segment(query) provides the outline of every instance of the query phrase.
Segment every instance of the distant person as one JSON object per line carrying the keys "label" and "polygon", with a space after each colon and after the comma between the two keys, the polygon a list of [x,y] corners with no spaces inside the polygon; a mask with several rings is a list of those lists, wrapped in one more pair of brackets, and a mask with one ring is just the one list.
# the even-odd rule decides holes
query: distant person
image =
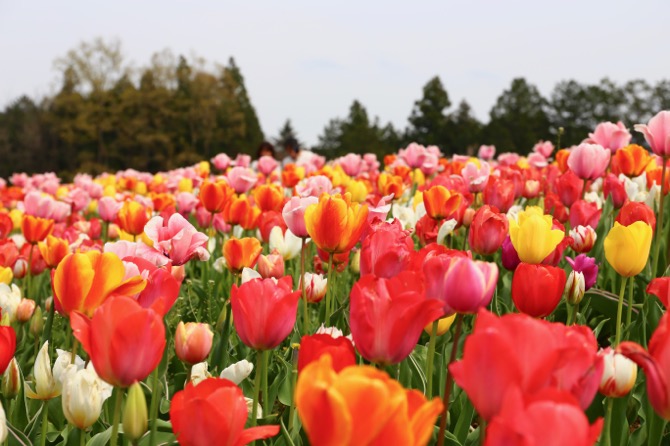
{"label": "distant person", "polygon": [[293,164],[297,163],[300,155],[300,149],[297,140],[294,138],[288,138],[284,143],[284,149],[286,156],[282,162],[282,166],[293,163]]}
{"label": "distant person", "polygon": [[256,158],[251,164],[251,168],[258,171],[258,161],[264,156],[268,156],[275,160],[275,149],[274,145],[264,140],[257,149]]}

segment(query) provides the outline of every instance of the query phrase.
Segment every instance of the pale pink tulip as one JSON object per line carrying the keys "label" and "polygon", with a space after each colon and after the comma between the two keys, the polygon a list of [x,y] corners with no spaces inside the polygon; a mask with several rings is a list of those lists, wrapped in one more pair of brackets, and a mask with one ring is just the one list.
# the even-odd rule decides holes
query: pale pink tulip
{"label": "pale pink tulip", "polygon": [[248,191],[255,185],[258,179],[255,173],[251,170],[245,167],[236,166],[229,171],[226,178],[237,194],[245,193]]}
{"label": "pale pink tulip", "polygon": [[197,231],[180,213],[174,213],[169,219],[164,227],[164,218],[160,216],[153,217],[145,226],[145,234],[154,243],[154,248],[170,259],[173,265],[182,265],[186,263],[194,257],[204,261],[208,260],[210,255],[206,247],[208,239],[207,235]]}
{"label": "pale pink tulip", "polygon": [[532,148],[533,153],[537,153],[541,155],[545,158],[549,158],[554,150],[554,146],[552,142],[548,141],[542,141],[542,140],[535,144],[536,145]]}
{"label": "pale pink tulip", "polygon": [[182,215],[187,215],[191,213],[195,209],[199,202],[198,198],[189,192],[179,192],[175,197],[177,209]]}
{"label": "pale pink tulip", "polygon": [[292,233],[298,237],[303,238],[310,237],[306,229],[304,214],[306,209],[309,205],[318,203],[318,198],[310,196],[308,197],[293,197],[283,206],[282,215],[287,226]]}
{"label": "pale pink tulip", "polygon": [[225,171],[229,166],[231,164],[231,160],[229,156],[228,155],[224,153],[220,153],[213,158],[211,160],[212,164],[218,169],[221,171]]}
{"label": "pale pink tulip", "polygon": [[478,151],[478,157],[481,159],[488,161],[492,159],[495,155],[496,149],[494,145],[481,145]]}
{"label": "pale pink tulip", "polygon": [[257,165],[258,171],[267,176],[275,170],[278,166],[278,162],[271,156],[266,155],[259,158]]}
{"label": "pale pink tulip", "polygon": [[295,187],[295,192],[301,197],[306,197],[310,196],[319,198],[323,192],[330,194],[333,190],[333,186],[331,181],[328,177],[321,175],[317,175],[306,178]]}
{"label": "pale pink tulip", "polygon": [[531,153],[527,158],[528,163],[532,166],[536,168],[541,169],[547,166],[548,162],[544,155],[538,152],[534,153]]}
{"label": "pale pink tulip", "polygon": [[569,168],[580,178],[584,180],[595,180],[603,175],[609,164],[611,155],[611,151],[599,145],[595,144],[582,143],[571,151],[567,163]]}
{"label": "pale pink tulip", "polygon": [[623,123],[620,121],[616,124],[608,122],[599,123],[593,133],[589,133],[589,137],[583,141],[586,143],[598,144],[614,152],[619,149],[628,145],[632,137],[630,133]]}
{"label": "pale pink tulip", "polygon": [[233,163],[235,166],[240,167],[249,167],[251,163],[251,158],[249,155],[243,154],[238,154],[236,158]]}
{"label": "pale pink tulip", "polygon": [[670,111],[665,110],[660,112],[651,119],[648,124],[636,124],[634,127],[636,131],[643,133],[645,138],[651,149],[656,155],[663,157],[670,157]]}
{"label": "pale pink tulip", "polygon": [[520,157],[518,154],[514,153],[506,152],[508,153],[501,153],[498,157],[498,161],[501,166],[513,166],[519,161]]}
{"label": "pale pink tulip", "polygon": [[362,166],[362,160],[361,156],[357,154],[349,153],[336,161],[342,168],[346,174],[352,177],[356,176],[360,173]]}
{"label": "pale pink tulip", "polygon": [[468,185],[469,191],[475,193],[481,192],[486,187],[490,174],[490,166],[486,161],[482,161],[480,168],[474,162],[468,162],[462,170],[461,175]]}

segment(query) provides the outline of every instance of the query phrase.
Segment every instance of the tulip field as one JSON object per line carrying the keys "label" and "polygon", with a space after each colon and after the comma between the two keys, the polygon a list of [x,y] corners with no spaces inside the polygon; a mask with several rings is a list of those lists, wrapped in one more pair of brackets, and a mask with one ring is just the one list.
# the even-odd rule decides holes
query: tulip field
{"label": "tulip field", "polygon": [[[646,124],[601,123],[577,146],[562,148],[541,140],[524,155],[497,152],[494,146],[481,146],[476,156],[443,156],[438,148],[414,143],[385,158],[353,153],[331,161],[308,151],[284,167],[272,157],[218,156],[189,167],[154,174],[130,170],[93,176],[81,172],[69,183],[52,174],[15,174],[0,184],[0,396],[0,440],[9,445],[306,445],[657,445],[670,443],[670,319],[665,310],[670,304],[670,217],[665,202],[670,184],[670,111],[661,111]],[[635,132],[645,138],[644,146],[630,143]]]}

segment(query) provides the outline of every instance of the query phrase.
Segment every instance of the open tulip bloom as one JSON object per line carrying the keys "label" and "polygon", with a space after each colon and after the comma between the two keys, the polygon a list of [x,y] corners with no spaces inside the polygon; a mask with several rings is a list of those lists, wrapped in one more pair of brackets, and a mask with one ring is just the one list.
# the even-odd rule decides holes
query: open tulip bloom
{"label": "open tulip bloom", "polygon": [[154,174],[131,169],[94,176],[79,172],[70,183],[54,174],[15,174],[0,183],[0,387],[0,440],[14,444],[119,444],[244,445],[428,445],[661,445],[670,442],[670,319],[664,310],[670,303],[668,235],[665,196],[670,188],[670,111],[661,111],[646,123],[602,122],[582,134],[558,131],[563,139],[537,141],[515,154],[482,144],[476,156],[443,155],[440,148],[416,142],[389,154],[351,153],[331,160],[306,150],[284,164],[273,158],[220,153],[200,163]]}

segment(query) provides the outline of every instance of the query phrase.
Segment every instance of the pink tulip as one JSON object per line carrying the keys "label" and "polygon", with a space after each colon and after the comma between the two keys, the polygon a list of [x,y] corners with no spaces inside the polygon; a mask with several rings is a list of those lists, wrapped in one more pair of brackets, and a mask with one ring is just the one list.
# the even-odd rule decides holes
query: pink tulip
{"label": "pink tulip", "polygon": [[271,156],[266,155],[259,158],[257,165],[258,170],[266,176],[273,172],[278,166],[278,162]]}
{"label": "pink tulip", "polygon": [[251,170],[245,167],[235,166],[227,173],[227,179],[229,183],[238,194],[246,193],[248,191],[255,185],[258,179],[255,173]]}
{"label": "pink tulip", "polygon": [[52,218],[56,201],[52,197],[36,191],[31,191],[26,194],[23,201],[24,212],[35,217],[44,218]]}
{"label": "pink tulip", "polygon": [[552,142],[548,141],[539,141],[532,149],[533,153],[537,153],[541,155],[545,158],[549,158],[554,150],[554,146]]}
{"label": "pink tulip", "polygon": [[363,155],[364,167],[363,171],[367,172],[371,174],[377,174],[379,169],[380,164],[377,158],[376,154],[367,153]]}
{"label": "pink tulip", "polygon": [[495,156],[496,149],[494,145],[481,145],[478,151],[478,157],[481,159],[489,161],[490,160]]}
{"label": "pink tulip", "polygon": [[193,193],[185,192],[180,192],[176,194],[175,198],[177,209],[182,215],[187,215],[191,213],[196,207],[199,203],[198,199]]}
{"label": "pink tulip", "polygon": [[399,158],[401,159],[412,169],[421,167],[425,161],[426,156],[429,154],[424,146],[421,145],[414,142],[412,142],[405,149],[401,149],[398,154]]}
{"label": "pink tulip", "polygon": [[391,278],[403,271],[410,260],[410,256],[414,250],[414,244],[409,231],[403,230],[399,220],[395,219],[392,223],[375,222],[369,235],[363,239],[360,255],[360,272],[361,276],[371,274],[377,277]]}
{"label": "pink tulip", "polygon": [[593,133],[589,133],[589,137],[583,142],[587,143],[600,145],[607,149],[611,149],[611,152],[615,152],[619,149],[628,145],[632,137],[630,133],[623,123],[620,121],[616,124],[608,122],[599,123]]}
{"label": "pink tulip", "polygon": [[107,222],[111,222],[115,221],[123,204],[112,197],[102,197],[98,202],[98,213],[103,221]]}
{"label": "pink tulip", "polygon": [[636,124],[634,127],[636,131],[643,133],[645,138],[651,149],[655,154],[664,158],[670,156],[670,111],[665,110],[660,112],[651,119],[648,124]]}
{"label": "pink tulip", "polygon": [[309,205],[318,203],[318,197],[309,196],[307,197],[293,197],[283,206],[282,215],[287,226],[294,235],[301,238],[307,238],[309,235],[306,229],[304,216],[305,210]]}
{"label": "pink tulip", "polygon": [[257,265],[258,271],[263,279],[272,278],[279,279],[284,276],[285,264],[283,257],[275,248],[269,255],[261,255],[258,260]]}
{"label": "pink tulip", "polygon": [[148,238],[153,241],[154,248],[170,259],[173,265],[182,265],[195,257],[204,261],[208,260],[210,255],[206,247],[208,236],[198,231],[179,213],[175,213],[169,219],[164,226],[164,217],[157,216],[152,218],[145,226],[145,233]]}
{"label": "pink tulip", "polygon": [[362,160],[361,156],[357,154],[350,153],[340,158],[336,161],[342,168],[347,175],[354,177],[358,175],[361,170],[362,166]]}
{"label": "pink tulip", "polygon": [[461,175],[468,185],[470,192],[475,193],[483,191],[488,181],[490,174],[490,165],[485,161],[481,161],[481,167],[478,168],[476,164],[472,162],[468,162],[462,170]]}
{"label": "pink tulip", "polygon": [[548,165],[548,162],[545,156],[540,153],[531,153],[527,158],[528,163],[532,166],[538,169],[542,169]]}
{"label": "pink tulip", "polygon": [[91,200],[91,198],[84,188],[76,187],[69,191],[67,195],[64,197],[63,201],[71,206],[71,211],[75,212],[79,212],[87,208]]}
{"label": "pink tulip", "polygon": [[507,152],[509,153],[503,153],[499,155],[498,156],[498,161],[501,166],[513,166],[519,161],[520,157],[517,153],[511,153]]}
{"label": "pink tulip", "polygon": [[103,252],[111,252],[115,254],[123,260],[129,257],[140,257],[159,267],[165,266],[169,263],[169,259],[151,247],[148,246],[141,242],[133,242],[120,240],[115,242],[109,242],[104,245]]}
{"label": "pink tulip", "polygon": [[235,159],[233,163],[235,166],[248,168],[250,166],[251,162],[251,156],[244,154],[238,154]]}
{"label": "pink tulip", "polygon": [[569,168],[580,178],[584,180],[594,180],[602,176],[605,172],[610,162],[611,152],[600,145],[584,143],[582,143],[571,151],[567,163]]}
{"label": "pink tulip", "polygon": [[328,177],[321,175],[316,175],[307,178],[299,183],[295,188],[296,193],[301,197],[320,197],[322,193],[331,193],[333,190],[333,186],[331,181]]}
{"label": "pink tulip", "polygon": [[228,155],[224,153],[220,153],[213,158],[211,160],[212,164],[218,169],[221,171],[225,171],[228,168],[232,161]]}
{"label": "pink tulip", "polygon": [[498,266],[494,263],[474,261],[467,257],[453,256],[443,254],[431,258],[425,261],[423,268],[426,277],[427,289],[427,296],[439,299],[443,302],[445,315],[450,315],[456,313],[475,313],[481,308],[487,306],[490,302],[497,284],[498,274]]}

